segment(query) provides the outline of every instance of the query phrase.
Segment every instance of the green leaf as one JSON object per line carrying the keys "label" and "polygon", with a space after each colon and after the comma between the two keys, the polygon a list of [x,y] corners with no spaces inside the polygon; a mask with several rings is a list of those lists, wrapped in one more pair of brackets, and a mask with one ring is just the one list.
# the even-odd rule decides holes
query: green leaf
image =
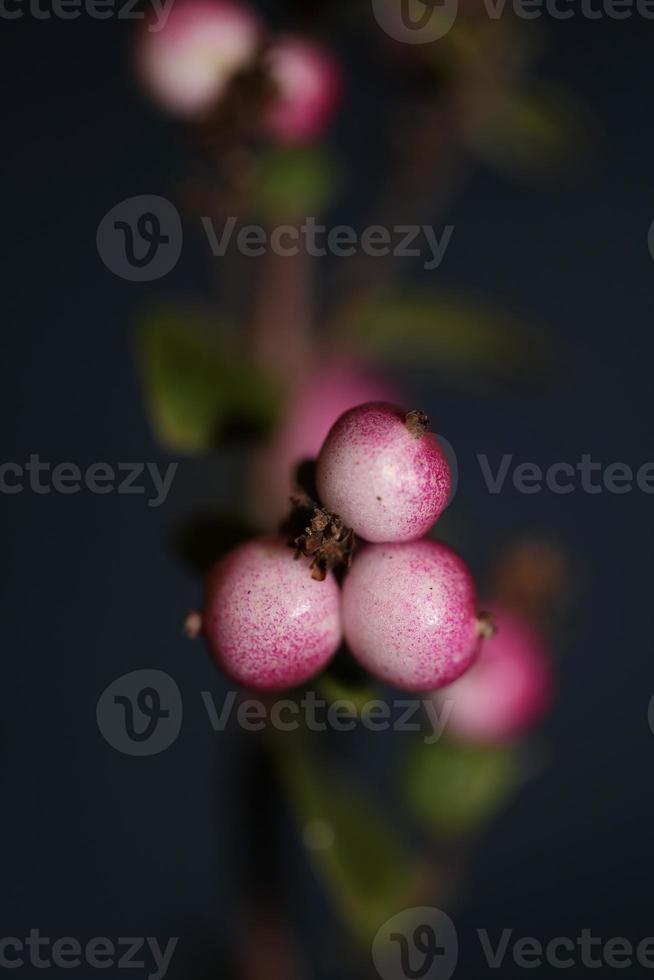
{"label": "green leaf", "polygon": [[343,644],[328,666],[315,680],[315,685],[318,692],[330,703],[342,700],[352,703],[360,714],[364,706],[379,696],[370,675],[361,667],[344,644]]}
{"label": "green leaf", "polygon": [[405,295],[386,295],[382,293],[366,298],[344,314],[337,325],[337,332],[342,341],[380,359],[417,366],[436,365],[449,372],[490,375],[506,381],[529,381],[552,370],[555,363],[555,353],[560,363],[560,353],[547,346],[544,337],[532,327],[527,327],[513,317],[465,298],[446,293]]}
{"label": "green leaf", "polygon": [[312,754],[304,737],[297,734],[275,738],[277,755],[296,821],[314,866],[324,884],[352,937],[364,945],[369,944],[382,924],[400,909],[415,904],[423,878],[421,870],[397,839],[383,817],[383,810],[353,787],[325,770],[324,763]]}
{"label": "green leaf", "polygon": [[468,126],[467,141],[488,163],[512,176],[535,177],[555,176],[574,165],[585,150],[590,128],[584,110],[563,89],[543,83],[533,84],[529,89],[508,91],[501,96],[493,110],[480,113],[476,124]]}
{"label": "green leaf", "polygon": [[278,410],[281,394],[277,385],[230,348],[218,323],[198,313],[167,309],[148,313],[140,323],[137,336],[137,354],[148,412],[157,437],[166,448],[173,451],[195,453],[213,448],[224,435],[258,432],[270,426]]}
{"label": "green leaf", "polygon": [[375,699],[375,692],[373,687],[368,685],[364,686],[351,685],[325,672],[316,679],[315,684],[317,691],[331,704],[341,700],[351,703],[359,715],[363,707]]}
{"label": "green leaf", "polygon": [[308,215],[316,215],[325,209],[334,195],[337,179],[334,163],[322,148],[273,149],[262,155],[257,176],[254,207],[262,217],[275,221],[303,218]]}
{"label": "green leaf", "polygon": [[518,781],[518,764],[515,748],[503,746],[475,746],[442,740],[435,745],[417,744],[409,757],[404,775],[404,782],[407,799],[417,815],[430,830],[450,836],[460,836],[476,830],[494,815],[511,794]]}

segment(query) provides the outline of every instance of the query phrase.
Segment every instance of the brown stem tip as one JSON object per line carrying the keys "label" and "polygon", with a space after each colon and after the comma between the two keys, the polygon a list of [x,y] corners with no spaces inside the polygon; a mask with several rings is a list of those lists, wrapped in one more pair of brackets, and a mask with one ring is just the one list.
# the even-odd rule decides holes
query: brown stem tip
{"label": "brown stem tip", "polygon": [[479,612],[477,619],[477,633],[480,638],[490,639],[497,633],[497,628],[492,614],[488,612]]}
{"label": "brown stem tip", "polygon": [[410,434],[417,439],[421,439],[426,433],[430,431],[431,425],[429,417],[423,412],[419,410],[412,410],[405,415],[405,425]]}
{"label": "brown stem tip", "polygon": [[184,632],[188,638],[194,640],[199,638],[203,631],[203,623],[202,614],[198,611],[192,611],[187,616],[184,623]]}

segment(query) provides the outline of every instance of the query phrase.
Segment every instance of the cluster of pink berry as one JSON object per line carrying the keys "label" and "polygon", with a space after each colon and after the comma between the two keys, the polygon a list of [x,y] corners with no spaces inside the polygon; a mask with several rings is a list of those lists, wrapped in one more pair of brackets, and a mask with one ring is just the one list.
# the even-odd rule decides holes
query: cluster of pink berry
{"label": "cluster of pink berry", "polygon": [[[452,490],[448,461],[424,414],[377,402],[348,409],[330,429],[316,462],[316,487],[320,501],[304,534],[290,543],[282,537],[256,538],[236,548],[216,564],[208,579],[204,612],[195,616],[194,631],[203,633],[218,664],[231,679],[251,690],[274,692],[304,684],[324,669],[344,640],[354,658],[373,676],[399,689],[434,692],[434,699],[454,702],[449,727],[459,737],[476,741],[497,741],[518,735],[543,715],[551,700],[552,680],[548,657],[537,631],[512,611],[497,610],[498,636],[494,636],[487,617],[477,613],[475,584],[466,565],[449,547],[425,536],[444,510]],[[341,563],[347,568],[340,585],[333,568]]]}
{"label": "cluster of pink berry", "polygon": [[241,77],[250,81],[248,92],[256,91],[262,133],[281,143],[303,143],[320,136],[330,121],[340,100],[342,89],[341,71],[331,55],[323,46],[305,37],[292,35],[269,39],[258,15],[245,4],[231,0],[180,0],[174,4],[164,26],[149,22],[141,34],[138,52],[140,74],[148,91],[163,108],[182,116],[201,119],[216,111],[227,98],[236,80]]}
{"label": "cluster of pink berry", "polygon": [[[304,683],[325,667],[344,639],[352,654],[371,674],[392,685],[414,691],[434,690],[455,680],[472,662],[487,624],[477,616],[474,582],[465,564],[447,546],[424,537],[447,505],[452,485],[446,455],[421,412],[404,412],[386,403],[369,403],[348,411],[335,422],[323,445],[316,464],[316,486],[321,503],[294,553],[283,538],[254,539],[233,551],[217,564],[210,577],[202,626],[215,658],[229,676],[250,689],[276,691]],[[340,587],[331,568],[342,560],[350,566]]]}

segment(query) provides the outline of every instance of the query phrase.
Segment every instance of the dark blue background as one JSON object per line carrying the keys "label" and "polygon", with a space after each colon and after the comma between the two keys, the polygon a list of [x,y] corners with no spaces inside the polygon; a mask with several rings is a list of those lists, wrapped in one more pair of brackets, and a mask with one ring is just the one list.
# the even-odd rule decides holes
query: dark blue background
{"label": "dark blue background", "polygon": [[[635,467],[653,458],[652,387],[654,269],[646,241],[654,212],[654,148],[650,121],[654,28],[650,21],[574,21],[552,25],[543,67],[549,76],[572,85],[592,106],[600,126],[595,155],[576,176],[539,186],[506,180],[481,167],[446,217],[456,228],[438,283],[488,293],[547,327],[570,347],[574,378],[535,394],[447,389],[423,382],[424,401],[458,449],[473,557],[482,568],[491,545],[528,526],[555,531],[576,557],[576,596],[556,709],[544,728],[548,764],[540,780],[527,785],[485,837],[474,860],[467,900],[456,921],[463,944],[460,975],[486,975],[469,938],[477,927],[539,937],[576,936],[586,926],[602,937],[654,935],[651,899],[654,735],[648,730],[647,707],[654,690],[651,609],[652,498],[635,491],[625,496],[487,494],[474,459],[477,452],[539,462],[577,461],[585,451],[601,462],[623,461]],[[209,662],[182,638],[179,623],[198,597],[198,584],[170,554],[169,531],[193,506],[229,500],[237,484],[236,469],[221,462],[181,462],[173,493],[163,509],[149,509],[141,496],[2,495],[0,746],[0,934],[23,936],[33,927],[50,936],[180,935],[171,979],[231,975],[223,956],[236,927],[240,857],[233,792],[240,756],[236,737],[213,735],[200,700],[200,690],[225,690]],[[146,422],[130,351],[136,311],[164,294],[201,294],[208,284],[207,252],[195,241],[165,284],[131,285],[112,276],[96,255],[95,234],[100,219],[116,202],[142,192],[168,195],[184,168],[177,130],[139,98],[129,71],[127,25],[112,21],[37,22],[28,18],[2,26],[2,77],[4,200],[2,212],[2,460],[24,462],[32,452],[51,462],[169,461],[156,446]],[[94,719],[98,695],[115,676],[143,667],[158,667],[176,678],[185,700],[184,728],[175,746],[146,761],[121,756],[102,740]],[[308,977],[343,977],[343,968],[314,962]]]}

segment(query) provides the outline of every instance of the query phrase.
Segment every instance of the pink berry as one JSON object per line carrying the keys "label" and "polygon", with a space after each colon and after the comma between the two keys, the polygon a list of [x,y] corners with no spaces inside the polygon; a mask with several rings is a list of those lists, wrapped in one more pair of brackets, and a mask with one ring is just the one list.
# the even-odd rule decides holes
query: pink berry
{"label": "pink berry", "polygon": [[277,525],[288,513],[290,496],[294,488],[294,479],[299,462],[316,458],[333,423],[346,410],[367,401],[392,399],[396,397],[395,387],[385,377],[354,361],[348,359],[326,360],[302,382],[292,393],[278,429],[258,460],[255,482],[255,503],[262,520]]}
{"label": "pink berry", "polygon": [[153,97],[165,108],[181,115],[196,115],[208,110],[218,101],[234,75],[253,60],[260,42],[261,31],[258,19],[248,6],[229,0],[176,0],[165,23],[159,30],[155,22],[150,22],[140,36],[139,65],[142,78]]}
{"label": "pink berry", "polygon": [[328,51],[319,45],[301,37],[289,36],[278,41],[267,53],[266,64],[271,78],[277,90],[265,118],[265,128],[279,142],[293,144],[308,142],[322,135],[329,124],[341,98],[342,92],[342,79],[339,67]]}
{"label": "pink berry", "polygon": [[203,618],[203,630],[216,660],[228,676],[245,687],[263,691],[275,691],[290,688],[305,682],[325,667],[341,642],[339,602],[340,591],[331,573],[322,583],[312,580],[309,561],[305,557],[295,561],[293,552],[282,540],[261,538],[250,541],[232,551],[215,566],[209,577],[206,606]]}
{"label": "pink berry", "polygon": [[432,690],[452,682],[466,670],[476,655],[479,643],[479,624],[477,619],[475,586],[466,564],[448,547],[430,538],[408,543],[366,545],[356,554],[353,565],[345,578],[342,595],[342,616],[345,639],[354,657],[373,675],[395,687],[413,691]]}
{"label": "pink berry", "polygon": [[445,454],[434,434],[428,431],[426,418],[419,412],[406,413],[394,406],[383,403],[368,403],[346,412],[333,426],[318,456],[316,477],[318,492],[325,507],[337,515],[363,539],[373,542],[401,542],[419,538],[433,525],[447,504],[451,488],[451,474]]}
{"label": "pink berry", "polygon": [[549,657],[539,632],[526,620],[512,611],[497,611],[492,614],[498,632],[483,644],[478,660],[465,675],[437,694],[438,702],[454,702],[448,721],[449,730],[463,740],[477,742],[501,742],[519,735],[540,720],[551,703],[553,691],[553,680]]}

